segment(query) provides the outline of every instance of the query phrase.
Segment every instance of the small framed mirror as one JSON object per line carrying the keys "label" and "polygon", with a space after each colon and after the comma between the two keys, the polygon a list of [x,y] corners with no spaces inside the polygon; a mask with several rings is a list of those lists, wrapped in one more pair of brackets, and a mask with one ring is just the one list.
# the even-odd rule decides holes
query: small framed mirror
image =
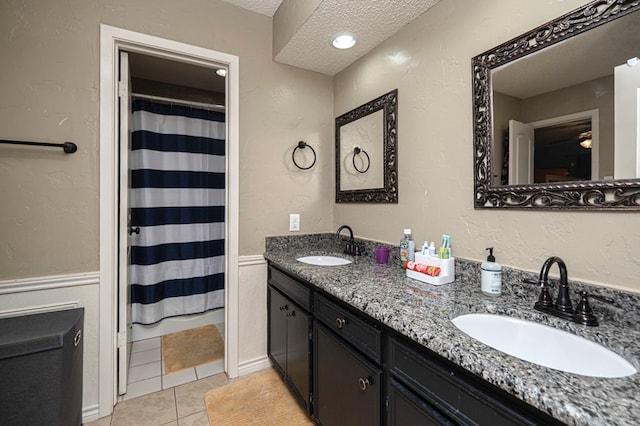
{"label": "small framed mirror", "polygon": [[336,161],[336,203],[356,202],[365,203],[398,203],[397,168],[397,88],[340,116],[335,119]]}
{"label": "small framed mirror", "polygon": [[616,1],[594,1],[477,56],[472,59],[475,193],[474,206],[480,208],[572,209],[587,210],[640,210],[640,80],[640,31],[640,4],[636,1]]}

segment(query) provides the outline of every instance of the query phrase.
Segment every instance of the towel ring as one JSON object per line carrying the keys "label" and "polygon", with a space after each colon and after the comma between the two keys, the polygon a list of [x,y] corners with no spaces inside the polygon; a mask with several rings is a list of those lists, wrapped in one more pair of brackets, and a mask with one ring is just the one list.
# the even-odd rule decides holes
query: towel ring
{"label": "towel ring", "polygon": [[[352,160],[353,165],[355,170],[358,172],[363,174],[367,172],[370,166],[370,158],[366,151],[356,146],[354,148]],[[355,160],[357,155],[361,154],[361,153],[365,155],[367,160],[366,164],[367,164],[365,169],[363,170],[359,169],[356,165],[356,161]]]}
{"label": "towel ring", "polygon": [[[311,168],[315,165],[317,157],[314,149],[304,141],[299,141],[296,147],[293,151],[292,155],[292,159],[294,163],[299,169],[303,170],[307,170]],[[312,151],[314,159],[311,165],[307,167],[303,167],[298,164],[295,159],[295,154],[298,149],[303,149],[308,147],[311,151]]]}

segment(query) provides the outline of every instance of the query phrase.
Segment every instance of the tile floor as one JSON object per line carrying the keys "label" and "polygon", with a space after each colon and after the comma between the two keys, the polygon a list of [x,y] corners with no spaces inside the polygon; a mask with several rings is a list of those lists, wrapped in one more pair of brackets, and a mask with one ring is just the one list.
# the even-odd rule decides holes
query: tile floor
{"label": "tile floor", "polygon": [[117,403],[111,416],[102,418],[86,425],[90,426],[209,426],[204,398],[207,392],[230,382],[224,372],[211,376],[188,383]]}
{"label": "tile floor", "polygon": [[[90,426],[123,425],[157,426],[164,425],[209,425],[204,404],[204,395],[210,390],[228,383],[224,370],[224,360],[220,360],[171,374],[166,374],[162,357],[161,337],[133,342],[130,355],[127,393],[119,399],[112,416],[89,423]],[[224,324],[217,324],[216,326],[224,339]]]}

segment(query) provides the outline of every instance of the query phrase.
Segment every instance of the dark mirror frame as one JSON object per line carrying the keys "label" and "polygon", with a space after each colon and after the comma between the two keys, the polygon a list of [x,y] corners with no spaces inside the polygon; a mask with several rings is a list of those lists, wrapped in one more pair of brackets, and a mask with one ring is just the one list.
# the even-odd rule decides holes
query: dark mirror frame
{"label": "dark mirror frame", "polygon": [[528,55],[629,14],[640,10],[640,3],[636,0],[597,0],[575,10],[477,56],[472,59],[474,150],[475,208],[518,208],[598,210],[640,210],[640,179],[626,179],[584,182],[583,181],[541,184],[493,186],[493,171],[495,167],[492,161],[493,155],[493,91],[491,75],[492,70]]}
{"label": "dark mirror frame", "polygon": [[[340,116],[335,119],[335,160],[336,182],[336,203],[398,203],[397,140],[397,115],[398,89],[393,90]],[[384,188],[378,188],[351,190],[340,190],[340,169],[341,165],[340,152],[341,140],[340,127],[383,109],[383,159],[371,159],[371,161],[383,161],[384,169]]]}

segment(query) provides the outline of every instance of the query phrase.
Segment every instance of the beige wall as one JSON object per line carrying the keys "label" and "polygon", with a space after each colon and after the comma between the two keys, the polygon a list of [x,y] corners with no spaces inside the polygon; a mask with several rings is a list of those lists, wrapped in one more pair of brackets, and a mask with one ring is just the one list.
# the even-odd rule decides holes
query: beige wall
{"label": "beige wall", "polygon": [[[332,81],[330,77],[274,63],[271,59],[271,19],[236,7],[219,0],[160,1],[150,0],[103,0],[37,1],[18,0],[0,3],[0,61],[3,65],[3,78],[0,82],[0,139],[57,142],[72,141],[78,144],[78,153],[66,156],[61,150],[0,146],[0,280],[98,270],[99,182],[99,24],[106,24],[237,55],[240,59],[240,254],[260,254],[264,249],[264,235],[288,233],[288,213],[300,213],[302,232],[325,231],[332,226],[332,188],[333,152]],[[318,164],[310,171],[300,172],[291,165],[291,151],[299,139],[308,141],[318,153]]]}
{"label": "beige wall", "polygon": [[485,259],[485,247],[494,246],[497,260],[505,265],[537,271],[548,256],[557,254],[567,262],[570,278],[640,292],[640,283],[637,279],[640,269],[640,213],[473,210],[473,176],[471,78],[470,58],[588,2],[583,0],[560,1],[496,0],[487,3],[470,0],[444,0],[350,67],[336,76],[334,83],[334,115],[339,115],[394,88],[398,87],[399,205],[336,205],[334,211],[334,227],[345,223],[351,225],[358,236],[386,241],[397,244],[405,227],[413,227],[415,240],[420,244],[426,239],[438,241],[443,233],[451,233],[453,250],[456,256],[479,260]]}

